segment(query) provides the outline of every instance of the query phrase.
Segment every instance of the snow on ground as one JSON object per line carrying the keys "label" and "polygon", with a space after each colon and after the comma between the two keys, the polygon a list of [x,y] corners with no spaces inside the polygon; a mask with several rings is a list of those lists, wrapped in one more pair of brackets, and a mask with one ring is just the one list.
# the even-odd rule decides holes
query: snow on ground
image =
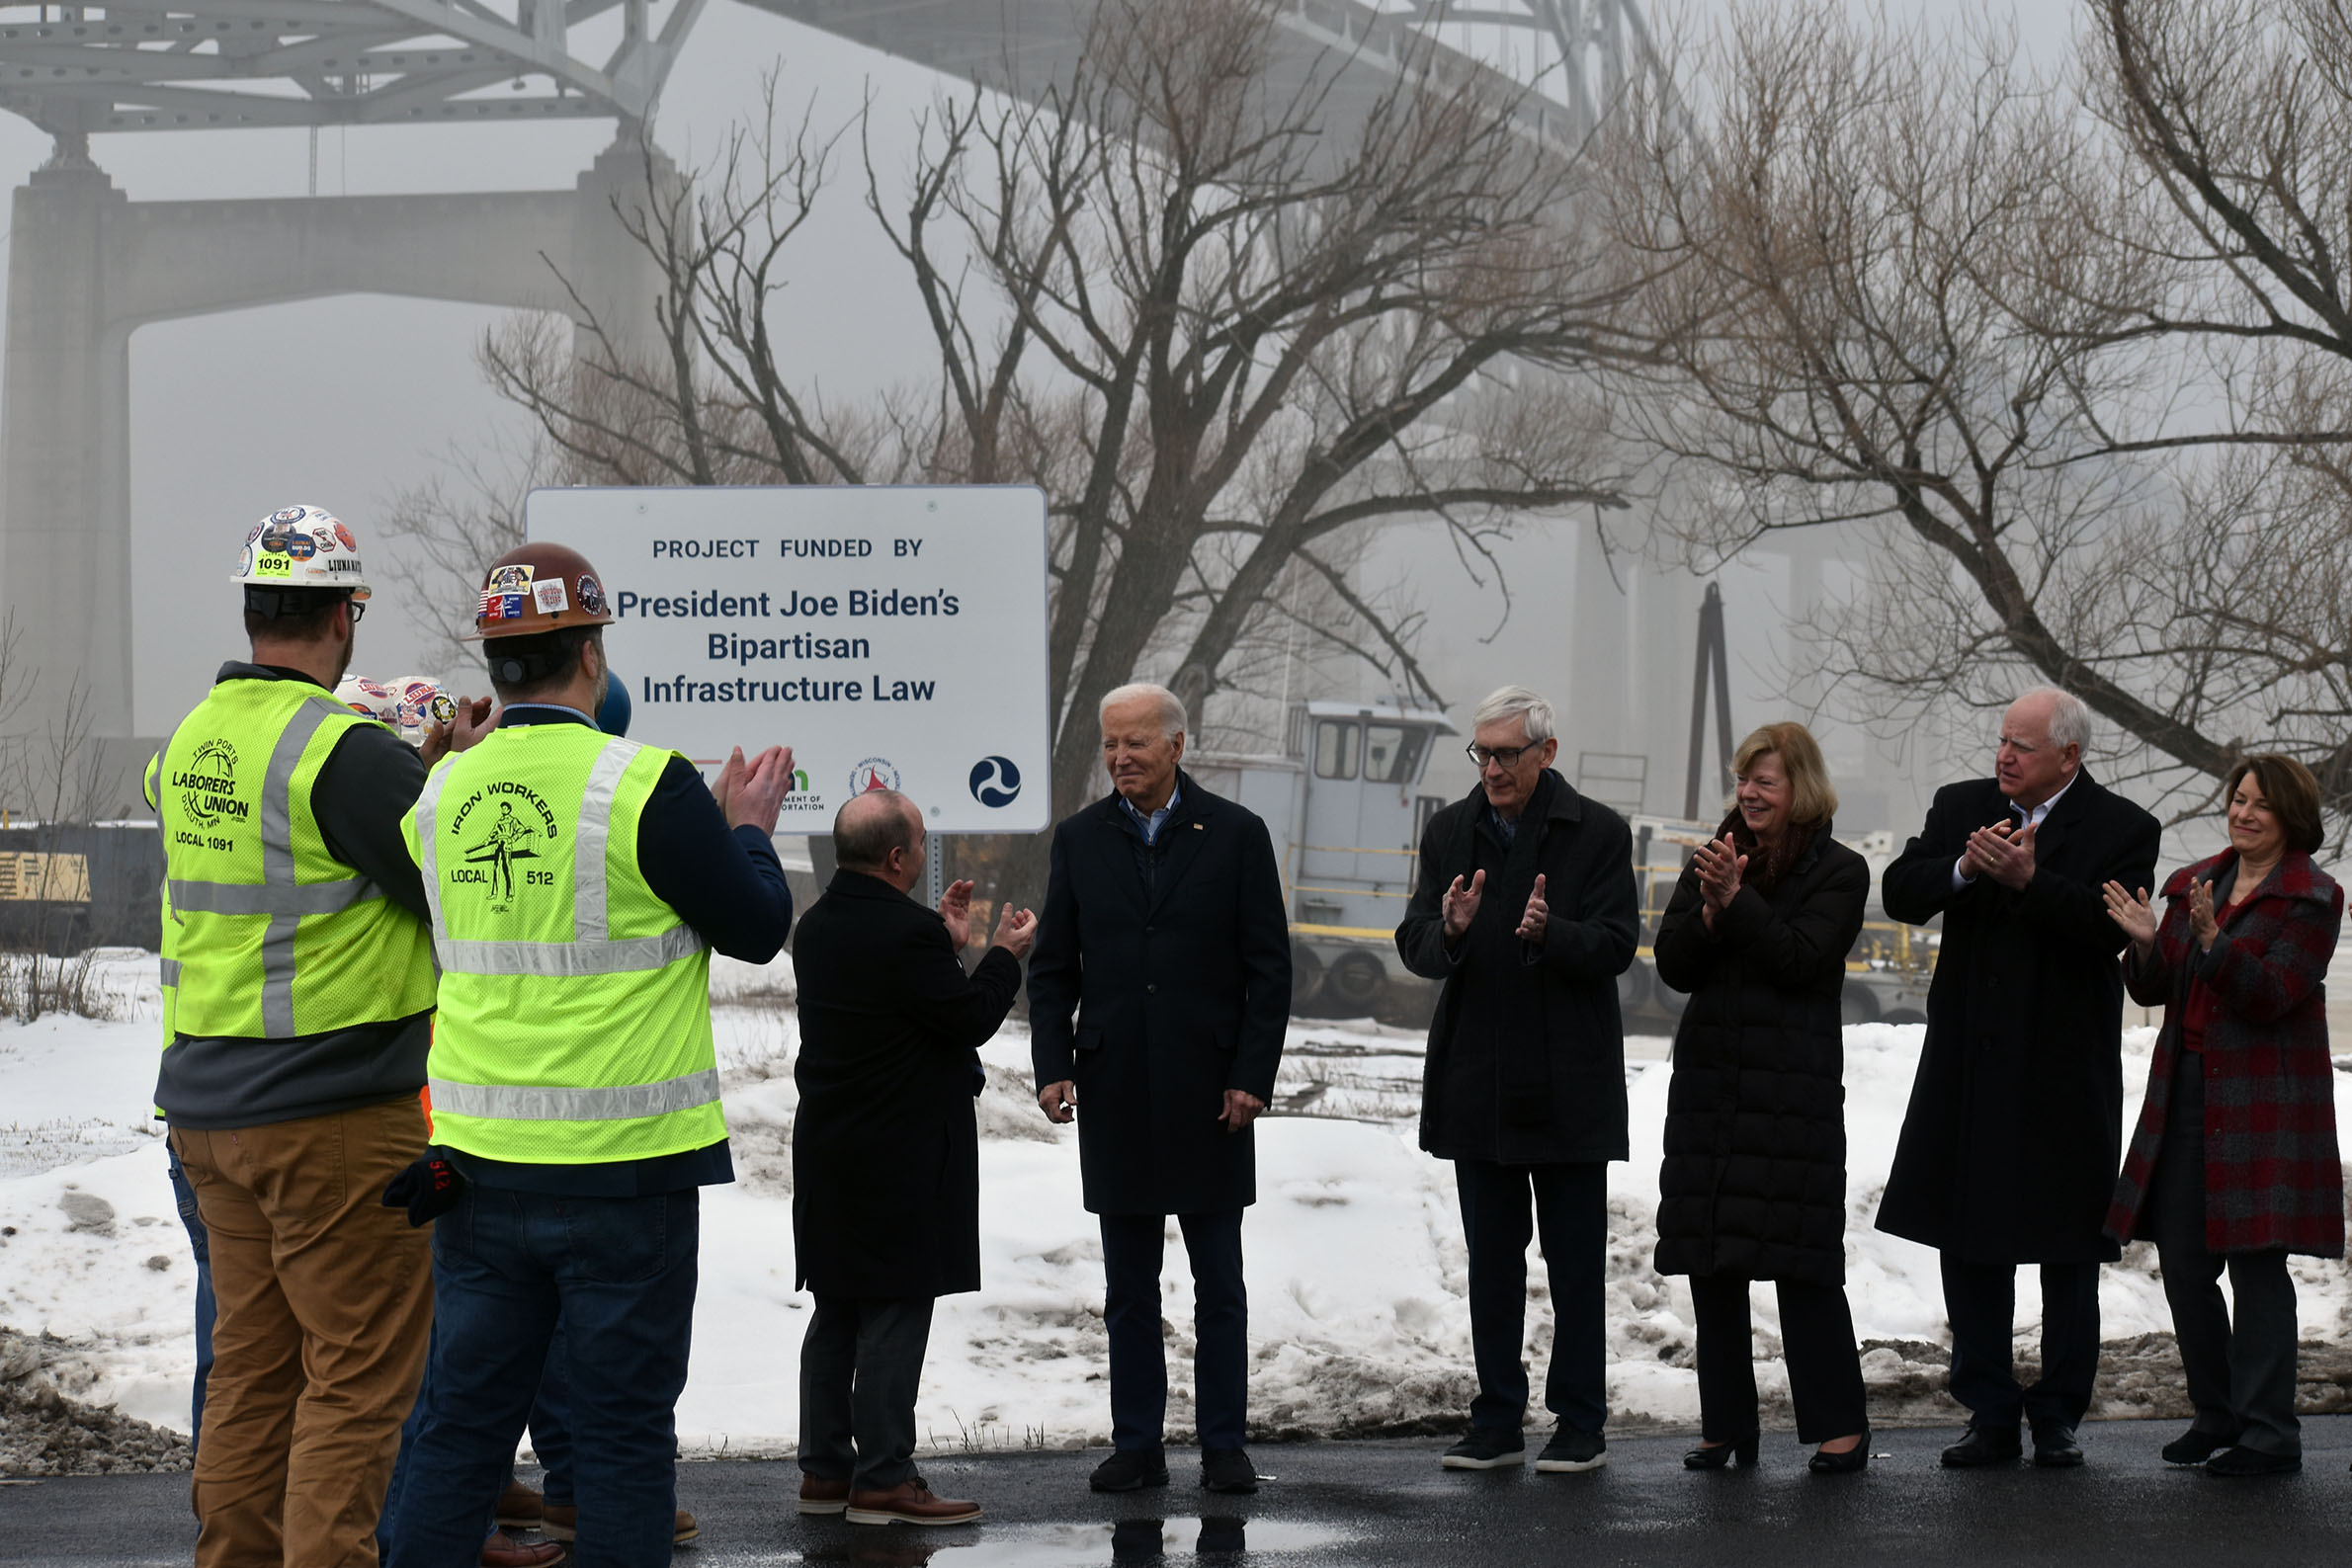
{"label": "snow on ground", "polygon": [[[1449,1169],[1413,1146],[1421,1044],[1415,1034],[1363,1022],[1294,1021],[1274,1116],[1259,1129],[1260,1197],[1245,1229],[1251,1302],[1253,1419],[1268,1435],[1439,1431],[1459,1423],[1472,1390],[1463,1237]],[[110,962],[122,1019],[0,1024],[0,1326],[60,1338],[50,1369],[63,1389],[155,1422],[185,1426],[193,1279],[148,1103],[156,1049],[151,957]],[[1029,1097],[1027,1032],[1011,1025],[983,1051],[990,1082],[981,1100],[984,1291],[940,1302],[918,1412],[932,1444],[947,1449],[1107,1442],[1099,1240],[1079,1200],[1074,1131],[1046,1124]],[[789,960],[761,969],[719,960],[713,980],[738,1184],[707,1191],[693,1373],[678,1416],[689,1451],[773,1452],[790,1447],[797,1425],[798,1351],[810,1300],[793,1289],[789,1140],[797,1100],[790,1067],[798,1036]],[[1850,1291],[1878,1419],[1944,1419],[1942,1299],[1934,1253],[1871,1229],[1913,1075],[1922,1030],[1873,1025],[1847,1031]],[[1649,1268],[1668,1066],[1660,1040],[1629,1041],[1634,1159],[1612,1168],[1609,1304],[1612,1408],[1619,1427],[1696,1424],[1688,1289]],[[2104,1272],[2105,1410],[2142,1412],[2178,1402],[2167,1312],[2148,1247]],[[2352,1277],[2341,1262],[2297,1261],[2304,1335],[2331,1365],[2352,1355]],[[1190,1355],[1191,1286],[1172,1224],[1164,1304],[1172,1354]],[[1529,1348],[1539,1366],[1551,1340],[1545,1274],[1531,1265]],[[2136,1114],[2153,1031],[2127,1034],[2128,1116]],[[1777,1357],[1778,1306],[1769,1287],[1756,1291],[1759,1352]],[[2020,1354],[2032,1356],[2040,1302],[2029,1274],[2019,1289]],[[1171,1428],[1189,1427],[1191,1394],[1181,1361],[1172,1379]],[[1785,1418],[1785,1376],[1775,1359],[1759,1369],[1760,1387]],[[2339,1081],[2339,1123],[2352,1128],[2352,1058]]]}

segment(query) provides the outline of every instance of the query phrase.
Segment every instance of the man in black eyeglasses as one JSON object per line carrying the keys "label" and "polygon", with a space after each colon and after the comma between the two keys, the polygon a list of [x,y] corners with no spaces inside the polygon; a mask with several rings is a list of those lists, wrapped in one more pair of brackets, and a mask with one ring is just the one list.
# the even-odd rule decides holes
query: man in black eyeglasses
{"label": "man in black eyeglasses", "polygon": [[1536,1462],[1540,1471],[1580,1473],[1606,1464],[1604,1296],[1607,1227],[1605,1162],[1629,1158],[1622,1026],[1616,980],[1634,960],[1639,923],[1629,827],[1614,811],[1577,793],[1551,766],[1557,749],[1552,704],[1523,686],[1493,692],[1474,712],[1470,757],[1480,770],[1479,787],[1432,817],[1420,843],[1418,884],[1395,938],[1405,966],[1444,985],[1428,1036],[1420,1146],[1455,1164],[1468,1247],[1472,1337],[1479,1387],[1468,1434],[1442,1456],[1446,1468],[1488,1469],[1522,1464],[1530,1382],[1523,1359],[1527,1244],[1540,1230],[1554,1307],[1555,1332],[1544,1402],[1559,1424]]}

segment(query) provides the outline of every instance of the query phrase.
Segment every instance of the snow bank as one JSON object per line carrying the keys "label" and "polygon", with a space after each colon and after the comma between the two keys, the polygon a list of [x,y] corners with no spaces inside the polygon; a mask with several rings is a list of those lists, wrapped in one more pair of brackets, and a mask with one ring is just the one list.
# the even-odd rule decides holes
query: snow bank
{"label": "snow bank", "polygon": [[[1373,1024],[1294,1023],[1274,1116],[1260,1127],[1260,1200],[1247,1222],[1255,1424],[1268,1436],[1442,1431],[1460,1423],[1471,1392],[1465,1248],[1449,1169],[1414,1148],[1419,1039]],[[156,1048],[149,961],[122,965],[129,1019],[0,1026],[0,1325],[64,1341],[49,1369],[64,1389],[148,1420],[185,1427],[194,1281],[147,1102]],[[1074,1132],[1047,1124],[1029,1100],[1026,1032],[1012,1025],[984,1051],[990,1082],[981,1100],[984,1291],[941,1301],[918,1406],[922,1430],[943,1449],[1100,1444],[1108,1437],[1099,1239],[1079,1200]],[[693,1374],[679,1414],[689,1451],[772,1452],[790,1448],[797,1425],[798,1350],[810,1302],[792,1288],[790,1132],[797,1106],[790,1065],[798,1039],[789,964],[715,967],[719,1050],[740,1182],[707,1192]],[[1847,1031],[1850,1291],[1878,1421],[1949,1419],[1941,1384],[1947,1340],[1934,1253],[1871,1230],[1915,1067],[1922,1030],[1873,1025]],[[1688,1289],[1650,1270],[1668,1063],[1637,1059],[1630,1069],[1634,1159],[1612,1169],[1609,1302],[1612,1418],[1621,1429],[1696,1424]],[[2153,1414],[2179,1408],[2177,1365],[2151,1249],[2138,1246],[2103,1278],[2103,1410]],[[2309,1403],[2319,1409],[2352,1405],[2352,1278],[2342,1263],[2297,1262]],[[1173,1354],[1190,1355],[1192,1290],[1172,1224],[1163,1307]],[[1774,1292],[1756,1291],[1760,1388],[1787,1424]],[[1552,1331],[1541,1263],[1531,1267],[1528,1348],[1540,1367]],[[2127,1035],[2128,1115],[2136,1113],[2153,1032]],[[2032,1359],[2040,1301],[2029,1278],[2019,1289],[2020,1357]],[[1172,1380],[1171,1427],[1189,1427],[1192,1394],[1181,1370]],[[2352,1058],[2339,1082],[2339,1123],[2352,1127]],[[114,1217],[97,1225],[78,1194],[104,1200]],[[1636,1041],[1634,1057],[1661,1055],[1660,1041]]]}

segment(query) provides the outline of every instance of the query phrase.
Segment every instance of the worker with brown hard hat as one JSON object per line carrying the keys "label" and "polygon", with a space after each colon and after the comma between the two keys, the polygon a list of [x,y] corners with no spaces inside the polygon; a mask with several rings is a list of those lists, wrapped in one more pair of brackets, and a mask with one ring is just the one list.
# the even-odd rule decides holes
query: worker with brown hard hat
{"label": "worker with brown hard hat", "polygon": [[537,540],[502,555],[482,580],[475,619],[502,713],[481,743],[434,770],[401,828],[424,884],[443,980],[428,1077],[437,1158],[448,1177],[411,1215],[448,1214],[433,1236],[437,1319],[429,1399],[407,1456],[391,1530],[392,1568],[471,1568],[560,1326],[572,1384],[577,1503],[572,1527],[602,1564],[662,1565],[691,1521],[676,1511],[674,1406],[686,1380],[698,1259],[699,1188],[733,1180],[707,993],[711,951],[764,964],[780,951],[791,925],[792,900],[770,837],[792,778],[792,751],[773,745],[748,762],[738,747],[710,787],[687,758],[602,732],[592,717],[608,690],[605,628],[614,619],[600,574],[578,551]]}

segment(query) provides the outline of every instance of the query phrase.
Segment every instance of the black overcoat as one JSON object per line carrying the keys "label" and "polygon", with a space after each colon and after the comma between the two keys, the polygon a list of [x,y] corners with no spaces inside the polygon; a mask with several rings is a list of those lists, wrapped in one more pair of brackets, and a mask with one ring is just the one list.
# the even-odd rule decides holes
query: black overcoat
{"label": "black overcoat", "polygon": [[[1629,1158],[1623,1028],[1616,980],[1635,960],[1639,922],[1630,830],[1623,818],[1547,770],[1509,847],[1493,832],[1482,787],[1433,814],[1422,835],[1415,891],[1394,937],[1400,956],[1411,972],[1444,982],[1429,1032],[1420,1132],[1420,1147],[1441,1158],[1530,1164],[1597,1162]],[[1443,941],[1442,897],[1454,877],[1487,871],[1479,911],[1452,952]],[[1549,918],[1541,944],[1523,943],[1516,934],[1537,874],[1545,875]]]}
{"label": "black overcoat", "polygon": [[2036,874],[2025,890],[2012,891],[1981,875],[1956,892],[1953,870],[1972,830],[2015,819],[1993,779],[1947,785],[1937,793],[1924,828],[1883,875],[1883,904],[1890,918],[1916,925],[1944,917],[1925,1040],[1877,1227],[1981,1264],[2112,1261],[2121,1253],[2102,1229],[2121,1160],[2122,932],[2106,912],[2101,887],[2110,878],[2132,888],[2153,886],[2161,827],[2150,814],[2100,785],[2084,770],[2054,805],[2036,835]]}
{"label": "black overcoat", "polygon": [[1862,926],[1870,887],[1869,866],[1822,823],[1785,873],[1765,889],[1749,879],[1709,930],[1696,868],[1686,869],[1663,916],[1653,949],[1658,979],[1690,997],[1675,1034],[1661,1169],[1656,1269],[1662,1275],[1705,1275],[1835,1284],[1844,1282],[1845,1150],[1841,997],[1847,956]]}
{"label": "black overcoat", "polygon": [[1218,1121],[1227,1088],[1271,1102],[1287,1027],[1291,990],[1291,956],[1282,881],[1268,831],[1260,817],[1179,773],[1178,801],[1152,847],[1116,794],[1065,818],[1054,830],[1048,894],[1029,975],[1034,1067],[1039,1088],[1067,1079],[1075,1087],[1084,1204],[1092,1213],[1162,1214],[1225,1211],[1254,1203],[1254,1127],[1232,1134]]}
{"label": "black overcoat", "polygon": [[800,922],[794,947],[800,1041],[795,1075],[800,1096],[794,1128],[794,1217],[798,1284],[831,1297],[928,1297],[979,1289],[978,1176],[973,1101],[982,1078],[974,1050],[996,1033],[1018,993],[1022,969],[1010,951],[991,947],[967,977],[941,916],[878,877],[843,868]]}

